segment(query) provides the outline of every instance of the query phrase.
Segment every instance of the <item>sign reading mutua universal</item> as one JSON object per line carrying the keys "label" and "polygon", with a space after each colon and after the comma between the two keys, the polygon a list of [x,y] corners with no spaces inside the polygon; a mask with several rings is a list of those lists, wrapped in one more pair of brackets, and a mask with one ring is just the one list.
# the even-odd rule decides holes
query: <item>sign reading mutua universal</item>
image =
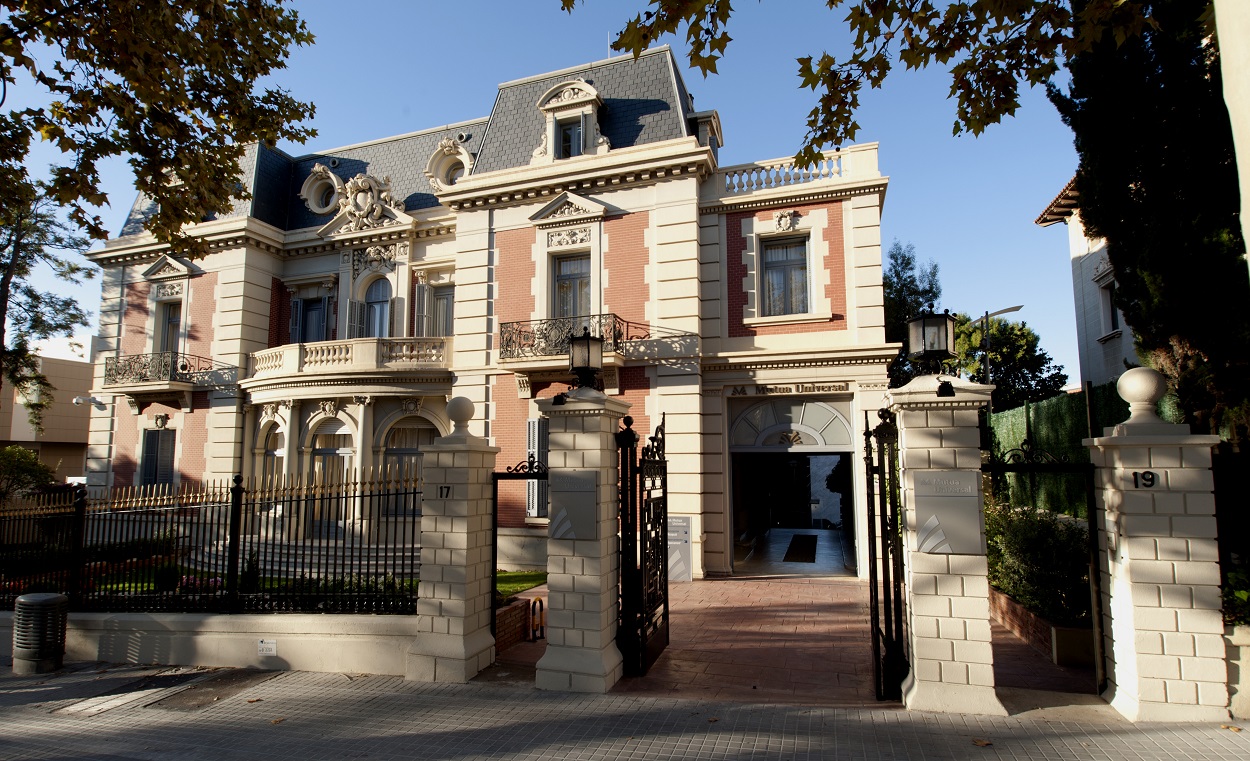
{"label": "sign reading mutua universal", "polygon": [[806,384],[772,385],[731,386],[730,396],[754,396],[829,393],[849,392],[849,383],[830,383],[828,384]]}

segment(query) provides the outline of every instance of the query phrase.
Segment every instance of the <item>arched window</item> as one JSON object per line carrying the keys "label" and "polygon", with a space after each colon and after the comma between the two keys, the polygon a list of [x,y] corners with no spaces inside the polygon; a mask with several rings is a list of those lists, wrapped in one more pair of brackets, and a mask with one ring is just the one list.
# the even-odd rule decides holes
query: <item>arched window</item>
{"label": "arched window", "polygon": [[377,279],[368,287],[365,298],[366,308],[365,337],[388,337],[390,333],[390,313],[391,287],[389,281],[384,278]]}
{"label": "arched window", "polygon": [[[423,449],[433,442],[438,433],[437,429],[425,419],[409,417],[398,422],[387,435],[384,461],[387,477],[405,482],[415,477],[419,483],[422,477]],[[411,499],[401,490],[400,495],[386,503],[386,511],[390,514],[402,514],[421,515],[421,497],[419,492]]]}
{"label": "arched window", "polygon": [[262,456],[261,473],[262,483],[271,484],[281,479],[284,473],[283,462],[285,446],[285,434],[274,425],[267,436]]}

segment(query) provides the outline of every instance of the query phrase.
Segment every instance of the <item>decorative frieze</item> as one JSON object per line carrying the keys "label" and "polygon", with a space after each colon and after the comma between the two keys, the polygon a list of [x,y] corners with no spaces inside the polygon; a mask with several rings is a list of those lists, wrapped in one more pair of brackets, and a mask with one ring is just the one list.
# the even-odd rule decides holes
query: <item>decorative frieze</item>
{"label": "decorative frieze", "polygon": [[589,228],[574,228],[572,229],[558,230],[549,232],[547,238],[547,245],[549,248],[570,246],[590,243],[591,237],[591,232]]}
{"label": "decorative frieze", "polygon": [[184,284],[181,282],[168,282],[156,284],[153,290],[153,297],[159,300],[164,299],[170,299],[180,297],[184,294]]}

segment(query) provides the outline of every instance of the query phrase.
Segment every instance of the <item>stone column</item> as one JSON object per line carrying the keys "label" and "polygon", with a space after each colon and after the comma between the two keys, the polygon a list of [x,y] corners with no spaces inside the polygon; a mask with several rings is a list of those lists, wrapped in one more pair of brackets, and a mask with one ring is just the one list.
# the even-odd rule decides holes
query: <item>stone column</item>
{"label": "stone column", "polygon": [[927,375],[889,393],[890,408],[898,416],[902,473],[910,673],[903,685],[903,702],[911,710],[999,715],[1007,713],[996,694],[993,667],[979,442],[978,409],[986,404],[993,387]]}
{"label": "stone column", "polygon": [[615,641],[618,619],[619,543],[616,431],[630,404],[582,387],[568,394],[564,405],[550,399],[538,401],[539,410],[549,418],[549,479],[550,511],[548,547],[548,580],[547,651],[537,665],[536,684],[539,689],[605,693],[622,677],[622,658]]}
{"label": "stone column", "polygon": [[1187,426],[1166,424],[1155,414],[1155,405],[1167,390],[1165,377],[1148,367],[1125,371],[1118,383],[1119,394],[1130,403],[1131,416],[1125,423],[1106,430],[1106,436],[1085,441],[1097,470],[1102,599],[1108,687],[1104,695],[1113,707],[1131,720],[1212,721],[1228,719],[1228,675],[1225,657],[1211,459],[1212,447],[1220,440],[1214,435],[1191,435]]}
{"label": "stone column", "polygon": [[458,396],[447,404],[447,411],[455,430],[426,448],[425,456],[421,532],[422,547],[417,626],[421,634],[408,648],[405,677],[415,681],[465,683],[494,661],[495,651],[490,628],[493,606],[491,476],[499,449],[468,433],[468,425],[475,408],[470,400]]}

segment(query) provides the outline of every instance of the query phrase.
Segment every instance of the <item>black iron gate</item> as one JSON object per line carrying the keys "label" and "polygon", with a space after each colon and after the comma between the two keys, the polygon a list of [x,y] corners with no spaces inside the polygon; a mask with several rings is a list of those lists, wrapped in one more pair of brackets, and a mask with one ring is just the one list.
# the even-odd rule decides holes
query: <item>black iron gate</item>
{"label": "black iron gate", "polygon": [[[495,604],[501,601],[501,596],[498,590],[498,512],[499,482],[503,480],[513,481],[518,480],[527,480],[546,481],[548,477],[548,466],[531,454],[527,460],[507,468],[505,472],[492,472],[492,558],[491,562],[492,574],[492,597]],[[490,615],[490,632],[493,638],[496,634],[496,617]]]}
{"label": "black iron gate", "polygon": [[1095,466],[1089,462],[1072,462],[1065,456],[1057,456],[1034,447],[1030,439],[1024,438],[1020,447],[999,453],[990,448],[989,457],[982,464],[982,474],[989,476],[990,498],[995,499],[1004,491],[1006,474],[1018,474],[1023,476],[1054,475],[1078,478],[1082,480],[1086,510],[1085,514],[1088,540],[1088,562],[1094,649],[1094,659],[1097,690],[1101,694],[1107,687],[1103,654],[1101,603],[1101,565],[1098,543],[1098,510],[1095,494]]}
{"label": "black iron gate", "polygon": [[867,478],[869,587],[875,688],[878,700],[901,700],[901,684],[909,670],[904,625],[903,539],[901,533],[898,446],[898,431],[894,414],[884,408],[877,413],[881,421],[874,428],[865,412],[865,459]]}
{"label": "black iron gate", "polygon": [[667,503],[667,462],[665,458],[665,427],[663,418],[639,456],[637,449],[639,435],[632,430],[633,419],[627,416],[623,420],[625,428],[615,435],[620,453],[619,478],[620,522],[620,599],[617,643],[624,660],[624,671],[627,676],[643,676],[669,643]]}

